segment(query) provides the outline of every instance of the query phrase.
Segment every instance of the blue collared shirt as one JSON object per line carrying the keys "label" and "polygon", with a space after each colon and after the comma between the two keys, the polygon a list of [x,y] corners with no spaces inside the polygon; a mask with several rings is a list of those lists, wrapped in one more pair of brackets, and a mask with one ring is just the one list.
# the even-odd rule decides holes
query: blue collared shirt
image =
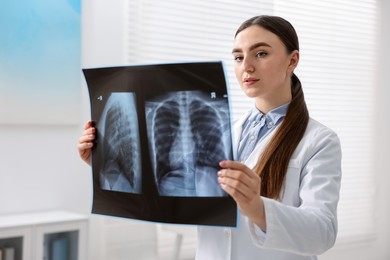
{"label": "blue collared shirt", "polygon": [[242,126],[242,132],[238,148],[238,157],[239,161],[245,161],[249,156],[251,154],[257,143],[265,137],[274,130],[276,126],[280,123],[285,116],[289,105],[289,103],[286,103],[272,110],[266,114],[263,113],[255,107],[251,110],[250,114],[244,122]]}

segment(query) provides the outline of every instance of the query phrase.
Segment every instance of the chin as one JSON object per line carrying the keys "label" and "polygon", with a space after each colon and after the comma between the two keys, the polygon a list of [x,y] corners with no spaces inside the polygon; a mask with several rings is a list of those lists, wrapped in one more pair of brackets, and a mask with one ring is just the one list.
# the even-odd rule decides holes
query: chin
{"label": "chin", "polygon": [[260,94],[255,91],[246,89],[244,92],[247,97],[251,98],[255,98],[259,96],[259,95]]}

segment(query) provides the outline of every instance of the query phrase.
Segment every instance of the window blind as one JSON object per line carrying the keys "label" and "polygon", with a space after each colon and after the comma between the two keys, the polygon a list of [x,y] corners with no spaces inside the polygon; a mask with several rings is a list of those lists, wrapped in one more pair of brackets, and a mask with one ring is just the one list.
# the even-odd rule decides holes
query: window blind
{"label": "window blind", "polygon": [[233,60],[231,52],[235,31],[243,21],[255,15],[266,14],[280,15],[290,21],[299,33],[301,59],[296,73],[302,82],[310,115],[337,132],[341,140],[343,153],[343,174],[341,196],[339,207],[339,243],[366,239],[374,236],[374,210],[372,204],[375,194],[373,167],[374,154],[373,139],[373,130],[375,111],[375,82],[378,17],[377,1],[373,0],[336,0],[311,1],[299,0],[249,0],[245,1],[233,0],[202,0],[192,1],[170,0],[135,0],[127,2],[127,17],[126,61],[130,64],[216,60],[225,61],[231,97],[233,119],[237,119],[253,105],[253,101],[244,96],[236,81],[233,69]]}
{"label": "window blind", "polygon": [[235,31],[243,21],[254,15],[272,13],[272,0],[250,0],[246,1],[232,0],[200,0],[194,1],[166,0],[162,1],[154,0],[134,0],[128,2],[128,20],[127,63],[133,63],[179,62],[221,60],[224,62],[230,88],[233,118],[237,119],[254,103],[244,95],[237,84],[233,70],[233,58],[231,53]]}

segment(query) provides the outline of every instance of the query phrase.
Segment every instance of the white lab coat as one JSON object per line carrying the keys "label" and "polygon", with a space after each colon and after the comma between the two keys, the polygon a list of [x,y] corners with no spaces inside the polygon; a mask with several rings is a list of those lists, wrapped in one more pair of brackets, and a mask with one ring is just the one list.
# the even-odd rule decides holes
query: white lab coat
{"label": "white lab coat", "polygon": [[[337,233],[337,206],[339,198],[341,175],[341,151],[339,139],[333,131],[313,119],[310,119],[307,129],[297,148],[293,154],[289,164],[282,195],[280,201],[267,198],[263,198],[266,214],[267,232],[263,232],[243,215],[239,215],[239,224],[237,228],[206,227],[198,227],[198,246],[196,260],[300,260],[317,259],[316,255],[321,254],[334,245]],[[265,146],[275,132],[274,131],[260,142],[245,162],[248,167],[253,168]],[[236,149],[242,130],[242,124],[249,114],[249,112],[235,124],[234,129]]]}

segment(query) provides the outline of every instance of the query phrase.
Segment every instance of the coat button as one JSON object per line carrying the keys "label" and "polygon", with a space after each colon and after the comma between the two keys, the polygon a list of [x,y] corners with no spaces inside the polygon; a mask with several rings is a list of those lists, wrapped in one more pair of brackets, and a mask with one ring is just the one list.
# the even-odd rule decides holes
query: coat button
{"label": "coat button", "polygon": [[226,238],[230,237],[230,230],[228,229],[224,229],[224,235]]}

